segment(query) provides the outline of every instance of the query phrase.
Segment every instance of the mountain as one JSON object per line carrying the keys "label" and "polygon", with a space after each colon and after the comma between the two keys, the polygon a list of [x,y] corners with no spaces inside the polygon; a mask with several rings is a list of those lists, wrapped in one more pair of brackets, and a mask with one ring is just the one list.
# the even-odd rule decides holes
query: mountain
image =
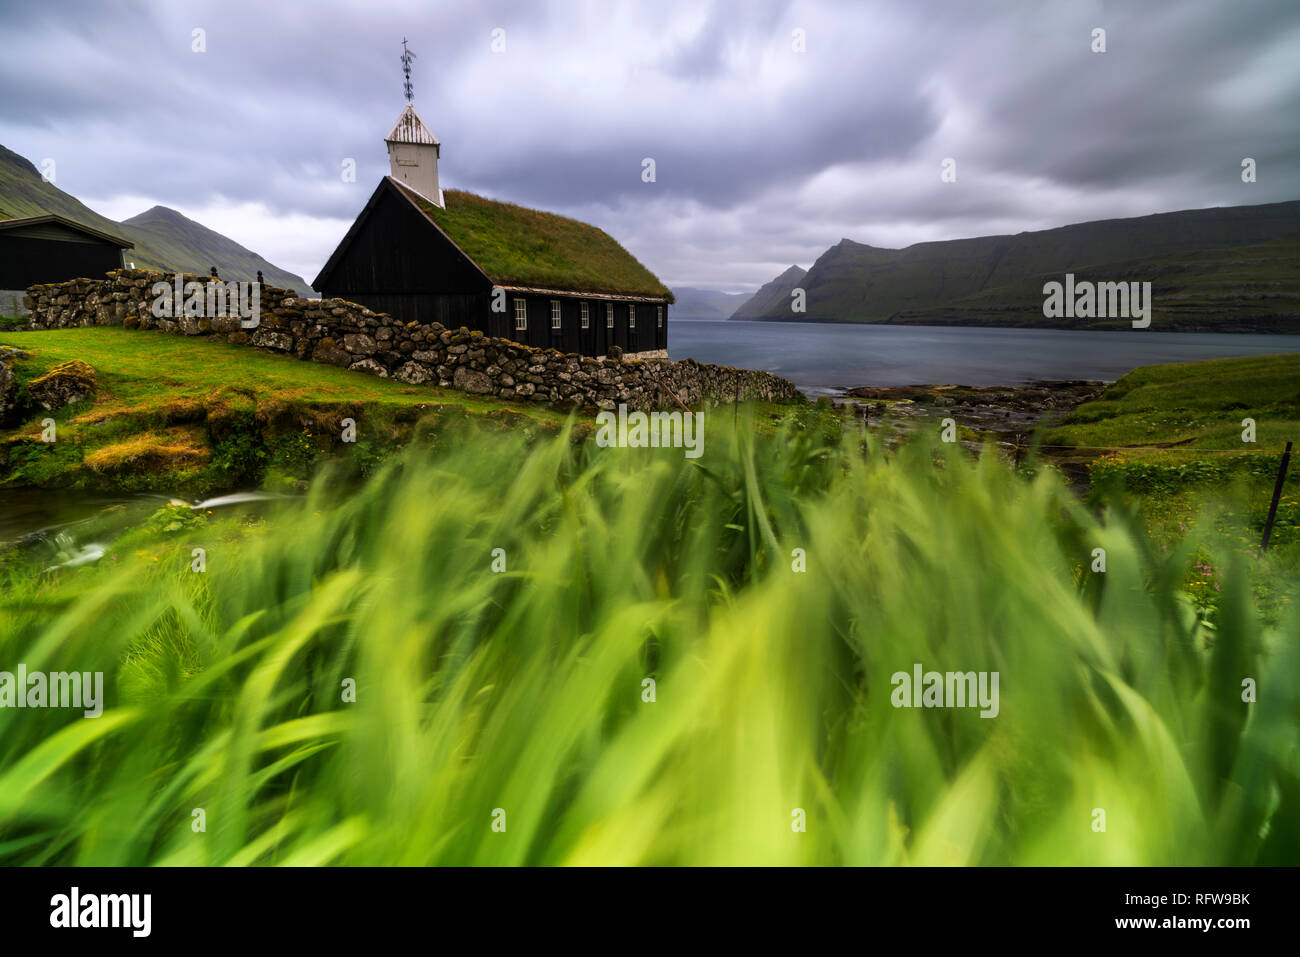
{"label": "mountain", "polygon": [[[1152,328],[1167,331],[1226,331],[1268,333],[1292,333],[1300,330],[1300,232],[1259,244],[1218,248],[1083,267],[1073,271],[1077,282],[1151,282]],[[1061,274],[1047,274],[993,288],[933,307],[897,312],[886,323],[939,324],[1115,329],[1131,328],[1131,319],[1045,319],[1042,314],[1043,284],[1049,280],[1061,281]]]}
{"label": "mountain", "polygon": [[205,274],[215,265],[224,280],[253,280],[260,268],[266,283],[311,295],[311,288],[305,279],[282,269],[230,239],[166,207],[158,206],[120,223],[104,217],[42,178],[36,167],[24,157],[0,146],[0,218],[18,218],[54,213],[133,241],[135,248],[125,252],[126,259],[137,267]]}
{"label": "mountain", "polygon": [[745,293],[726,293],[718,291],[691,287],[679,287],[672,290],[676,298],[669,317],[674,320],[684,320],[705,319],[724,320],[730,317],[735,309],[748,298]]}
{"label": "mountain", "polygon": [[279,268],[239,244],[167,207],[156,206],[124,221],[120,225],[140,248],[142,243],[174,268],[180,262],[182,271],[206,273],[211,265],[216,265],[221,276],[226,279],[254,279],[258,270],[262,270],[264,280],[271,285],[294,289],[305,294],[310,294],[310,288],[306,280]]}
{"label": "mountain", "polygon": [[753,319],[790,320],[801,317],[791,312],[791,291],[801,284],[809,272],[796,265],[792,265],[774,279],[765,284],[749,299],[738,307],[730,317],[734,320]]}
{"label": "mountain", "polygon": [[0,145],[0,209],[6,218],[20,218],[51,213],[61,215],[106,232],[122,234],[119,224],[96,213],[71,196],[43,180],[40,173],[32,162]]}
{"label": "mountain", "polygon": [[[918,244],[901,249],[883,249],[844,239],[820,256],[801,283],[807,292],[807,313],[791,316],[788,301],[775,301],[735,318],[867,322],[916,321],[937,322],[985,321],[997,311],[1003,315],[999,324],[1049,324],[1041,315],[1043,277],[1060,279],[1063,274],[1111,264],[1128,264],[1137,279],[1153,280],[1154,276],[1140,276],[1140,261],[1182,256],[1190,263],[1208,256],[1214,261],[1215,281],[1224,291],[1239,287],[1240,295],[1212,298],[1216,326],[1230,325],[1241,295],[1252,295],[1292,281],[1284,266],[1259,249],[1243,260],[1210,256],[1210,252],[1264,244],[1300,232],[1300,201],[1260,205],[1189,210],[1135,218],[1095,221],[1035,232]],[[1024,281],[1037,281],[1037,295],[1026,298]],[[947,309],[960,301],[966,310]],[[1107,274],[1102,278],[1117,281],[1120,277]]]}

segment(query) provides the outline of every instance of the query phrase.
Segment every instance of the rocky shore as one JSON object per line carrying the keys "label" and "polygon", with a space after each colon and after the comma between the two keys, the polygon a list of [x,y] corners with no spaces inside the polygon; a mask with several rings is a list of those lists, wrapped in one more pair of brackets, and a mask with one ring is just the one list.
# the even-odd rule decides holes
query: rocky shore
{"label": "rocky shore", "polygon": [[960,426],[1010,445],[1027,444],[1030,433],[1040,426],[1052,426],[1076,407],[1099,396],[1110,383],[1093,380],[1040,380],[1017,386],[976,387],[961,385],[919,385],[895,387],[863,387],[850,389],[837,402],[854,407],[870,426],[914,427],[923,419],[952,417]]}

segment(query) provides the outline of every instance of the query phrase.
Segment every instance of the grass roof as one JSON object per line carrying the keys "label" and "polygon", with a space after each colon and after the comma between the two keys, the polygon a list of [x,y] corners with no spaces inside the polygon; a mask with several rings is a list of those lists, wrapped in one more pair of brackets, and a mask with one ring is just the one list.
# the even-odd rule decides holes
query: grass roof
{"label": "grass roof", "polygon": [[407,194],[497,285],[525,285],[567,290],[671,297],[670,291],[642,264],[603,230],[574,219],[485,198],[465,191],[444,190],[445,210],[406,190]]}

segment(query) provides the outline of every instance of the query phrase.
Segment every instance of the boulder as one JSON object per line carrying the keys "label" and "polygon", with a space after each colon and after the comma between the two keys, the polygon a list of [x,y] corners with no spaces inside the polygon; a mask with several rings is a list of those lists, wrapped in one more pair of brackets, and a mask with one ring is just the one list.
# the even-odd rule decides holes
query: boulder
{"label": "boulder", "polygon": [[373,358],[366,358],[355,362],[348,367],[351,371],[362,372],[384,378],[389,376],[388,370]]}
{"label": "boulder", "polygon": [[264,327],[259,329],[252,335],[251,342],[256,347],[286,352],[290,351],[293,347],[293,338],[290,334],[273,331]]}
{"label": "boulder", "polygon": [[354,357],[341,347],[332,338],[323,338],[315,347],[311,355],[312,361],[346,367],[354,361]]}
{"label": "boulder", "polygon": [[53,411],[93,397],[97,389],[97,377],[93,367],[81,360],[74,359],[56,366],[45,374],[28,382],[27,387],[30,398],[46,411]]}
{"label": "boulder", "polygon": [[497,391],[490,377],[484,373],[476,371],[467,366],[458,366],[455,370],[453,377],[453,387],[458,390],[473,394],[490,394]]}
{"label": "boulder", "polygon": [[343,348],[349,353],[353,355],[369,356],[375,353],[377,348],[375,340],[364,334],[345,334],[343,338]]}
{"label": "boulder", "polygon": [[413,361],[408,361],[401,366],[394,375],[397,380],[414,385],[424,384],[436,378],[435,373],[426,365]]}

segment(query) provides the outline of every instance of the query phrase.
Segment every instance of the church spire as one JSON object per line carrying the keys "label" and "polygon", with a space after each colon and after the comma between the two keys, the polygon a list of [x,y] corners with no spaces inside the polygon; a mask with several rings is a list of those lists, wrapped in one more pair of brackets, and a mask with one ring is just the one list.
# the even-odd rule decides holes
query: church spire
{"label": "church spire", "polygon": [[438,206],[445,206],[438,176],[438,160],[440,156],[440,143],[420,118],[413,105],[413,88],[410,76],[411,59],[417,56],[407,48],[408,41],[404,38],[401,60],[404,74],[404,90],[407,104],[385,140],[390,161],[390,175]]}

